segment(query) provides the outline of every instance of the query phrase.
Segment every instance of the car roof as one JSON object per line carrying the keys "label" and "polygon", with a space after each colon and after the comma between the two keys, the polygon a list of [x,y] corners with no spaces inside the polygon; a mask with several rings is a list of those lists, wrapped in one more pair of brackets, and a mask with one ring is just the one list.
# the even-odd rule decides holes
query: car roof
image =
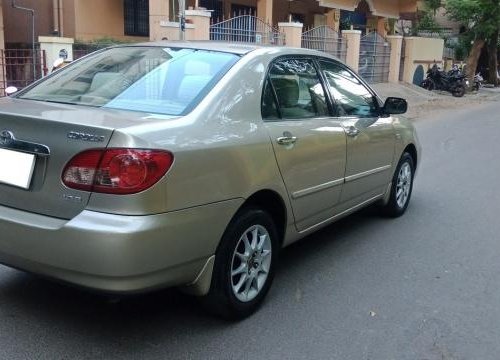
{"label": "car roof", "polygon": [[182,48],[197,49],[230,53],[242,56],[259,49],[265,52],[269,51],[277,55],[295,54],[296,55],[310,55],[336,58],[324,52],[303,48],[297,48],[272,45],[261,45],[250,43],[244,43],[230,42],[206,40],[207,41],[190,41],[166,40],[164,41],[150,42],[118,45],[118,47],[137,46],[169,47]]}
{"label": "car roof", "polygon": [[118,45],[121,46],[143,46],[166,47],[172,47],[218,51],[237,54],[240,55],[244,55],[256,49],[264,47],[264,46],[257,45],[244,43],[237,43],[217,41],[190,41],[168,40],[163,41],[149,42],[142,43]]}

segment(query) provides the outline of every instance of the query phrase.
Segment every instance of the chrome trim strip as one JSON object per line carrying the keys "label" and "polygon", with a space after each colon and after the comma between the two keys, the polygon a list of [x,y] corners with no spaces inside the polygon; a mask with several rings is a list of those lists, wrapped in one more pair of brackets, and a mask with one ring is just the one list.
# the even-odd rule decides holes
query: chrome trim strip
{"label": "chrome trim strip", "polygon": [[371,175],[390,169],[392,165],[386,165],[381,167],[372,169],[367,171],[352,175],[345,177],[345,181],[346,183],[352,181]]}
{"label": "chrome trim strip", "polygon": [[40,156],[50,156],[50,150],[47,146],[40,144],[35,143],[16,139],[12,132],[6,130],[0,131],[0,148],[20,151],[26,153],[34,154]]}
{"label": "chrome trim strip", "polygon": [[323,190],[340,185],[344,183],[344,178],[334,180],[308,188],[301,190],[292,193],[292,198],[295,199]]}
{"label": "chrome trim strip", "polygon": [[380,194],[373,197],[344,211],[318,223],[307,228],[301,231],[299,231],[299,235],[307,232],[315,228],[335,220],[336,219],[354,211],[370,203],[383,197],[384,194]]}

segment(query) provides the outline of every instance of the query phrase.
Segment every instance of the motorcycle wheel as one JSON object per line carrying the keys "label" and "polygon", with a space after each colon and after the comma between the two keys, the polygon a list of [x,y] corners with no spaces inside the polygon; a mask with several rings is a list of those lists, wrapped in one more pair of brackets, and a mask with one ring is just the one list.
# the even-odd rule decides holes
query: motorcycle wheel
{"label": "motorcycle wheel", "polygon": [[457,86],[451,91],[453,96],[456,97],[463,97],[465,93],[465,87],[462,85],[458,85],[460,86]]}
{"label": "motorcycle wheel", "polygon": [[422,83],[421,85],[423,88],[428,90],[431,91],[435,89],[435,85],[433,81],[430,79],[425,79]]}

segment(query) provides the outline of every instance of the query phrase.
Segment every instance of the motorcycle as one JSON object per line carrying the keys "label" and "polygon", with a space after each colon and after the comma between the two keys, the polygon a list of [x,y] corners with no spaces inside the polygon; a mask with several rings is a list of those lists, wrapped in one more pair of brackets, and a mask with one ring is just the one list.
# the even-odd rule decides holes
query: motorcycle
{"label": "motorcycle", "polygon": [[427,76],[424,80],[421,85],[424,88],[428,90],[442,90],[450,92],[454,97],[460,97],[464,96],[466,87],[468,85],[465,77],[457,67],[455,67],[448,72],[442,71],[441,72],[435,63],[427,72]]}
{"label": "motorcycle", "polygon": [[477,73],[474,77],[474,83],[472,87],[473,90],[475,91],[479,91],[479,90],[482,86],[484,79],[480,74],[481,73]]}

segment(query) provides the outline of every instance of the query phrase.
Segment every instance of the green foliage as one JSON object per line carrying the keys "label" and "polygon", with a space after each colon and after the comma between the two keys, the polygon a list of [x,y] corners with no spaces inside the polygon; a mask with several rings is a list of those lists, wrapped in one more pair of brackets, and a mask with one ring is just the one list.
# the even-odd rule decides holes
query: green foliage
{"label": "green foliage", "polygon": [[417,35],[419,31],[427,31],[431,33],[436,33],[440,34],[441,33],[441,29],[437,23],[436,22],[433,15],[429,12],[426,12],[419,20],[416,26],[416,29]]}
{"label": "green foliage", "polygon": [[348,30],[350,29],[352,25],[352,21],[350,17],[350,16],[346,18],[342,18],[340,19],[339,28],[341,30]]}
{"label": "green foliage", "polygon": [[90,41],[86,41],[76,40],[74,44],[74,50],[96,50],[115,45],[132,43],[131,41],[112,38],[113,37],[104,37],[96,39]]}
{"label": "green foliage", "polygon": [[486,39],[494,33],[500,26],[500,0],[446,0],[446,10],[450,19],[457,21],[467,26],[469,31],[473,32],[477,38]]}
{"label": "green foliage", "polygon": [[442,6],[442,1],[440,0],[424,0],[425,7],[429,10],[432,11],[434,15],[436,14],[437,10],[441,8]]}
{"label": "green foliage", "polygon": [[472,32],[466,32],[468,33],[461,34],[458,39],[457,43],[449,46],[453,48],[455,52],[455,56],[456,60],[460,60],[461,61],[466,59],[471,49],[474,36]]}

